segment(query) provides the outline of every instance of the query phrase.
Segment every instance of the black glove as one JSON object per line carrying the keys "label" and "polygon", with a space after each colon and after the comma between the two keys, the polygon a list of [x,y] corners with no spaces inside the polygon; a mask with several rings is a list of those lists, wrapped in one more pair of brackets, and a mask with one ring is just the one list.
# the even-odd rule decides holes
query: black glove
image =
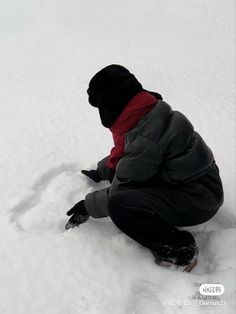
{"label": "black glove", "polygon": [[68,216],[72,216],[69,220],[65,226],[66,231],[67,230],[71,228],[73,228],[80,225],[88,220],[89,216],[84,205],[84,199],[73,206],[67,213]]}
{"label": "black glove", "polygon": [[82,170],[81,173],[87,176],[91,179],[97,183],[100,183],[98,182],[102,181],[102,179],[98,171],[99,170]]}

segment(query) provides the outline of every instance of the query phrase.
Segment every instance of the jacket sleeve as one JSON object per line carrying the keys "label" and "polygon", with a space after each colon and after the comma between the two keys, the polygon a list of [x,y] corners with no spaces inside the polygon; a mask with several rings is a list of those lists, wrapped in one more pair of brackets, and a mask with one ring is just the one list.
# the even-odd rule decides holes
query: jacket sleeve
{"label": "jacket sleeve", "polygon": [[115,173],[115,169],[113,169],[107,166],[107,162],[110,156],[108,156],[102,159],[102,160],[98,162],[97,166],[97,170],[99,174],[102,179],[103,180],[107,180],[111,182],[113,178]]}
{"label": "jacket sleeve", "polygon": [[109,188],[105,188],[100,190],[87,194],[85,198],[85,207],[89,215],[95,218],[100,218],[107,217],[108,215],[108,194]]}
{"label": "jacket sleeve", "polygon": [[125,146],[124,155],[117,164],[116,173],[112,182],[111,186],[109,190],[109,196],[111,196],[116,192],[122,189],[126,189],[128,187],[136,186],[142,184],[151,179],[157,174],[159,166],[163,159],[161,150],[158,145],[151,140],[147,137],[143,136],[133,132],[127,133]]}

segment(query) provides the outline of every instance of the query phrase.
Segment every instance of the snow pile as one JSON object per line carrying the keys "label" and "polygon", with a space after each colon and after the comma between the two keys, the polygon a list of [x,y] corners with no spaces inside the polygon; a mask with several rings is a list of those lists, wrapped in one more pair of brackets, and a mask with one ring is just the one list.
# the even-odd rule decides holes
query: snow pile
{"label": "snow pile", "polygon": [[[221,0],[175,1],[171,0],[127,1],[92,1],[18,0],[0,1],[0,125],[1,129],[0,144],[1,149],[0,164],[1,216],[0,241],[0,313],[13,314],[33,313],[47,314],[70,313],[116,314],[189,313],[233,313],[235,304],[235,144],[234,121],[235,115],[234,30],[234,2]],[[110,133],[101,126],[97,111],[88,105],[86,92],[88,81],[97,70],[111,63],[119,63],[130,69],[146,88],[159,92],[172,107],[185,113],[212,149],[221,172],[225,190],[225,203],[217,215],[209,222],[188,229],[193,233],[200,248],[199,264],[190,275],[155,265],[151,253],[121,233],[108,218],[99,220],[90,218],[87,223],[76,229],[65,232],[66,211],[89,192],[104,187],[104,183],[94,184],[80,174],[80,170],[93,168],[99,160],[109,153],[112,143]],[[224,285],[223,305],[189,305],[198,290],[198,283],[220,283]]]}

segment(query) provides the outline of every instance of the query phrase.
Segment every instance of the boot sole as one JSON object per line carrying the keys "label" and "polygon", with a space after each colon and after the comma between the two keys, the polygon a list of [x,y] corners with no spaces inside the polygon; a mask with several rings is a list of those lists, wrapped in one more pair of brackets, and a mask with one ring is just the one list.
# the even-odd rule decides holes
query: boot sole
{"label": "boot sole", "polygon": [[190,273],[195,266],[196,266],[198,261],[197,258],[193,260],[189,265],[185,266],[185,269],[184,267],[183,272],[187,272]]}

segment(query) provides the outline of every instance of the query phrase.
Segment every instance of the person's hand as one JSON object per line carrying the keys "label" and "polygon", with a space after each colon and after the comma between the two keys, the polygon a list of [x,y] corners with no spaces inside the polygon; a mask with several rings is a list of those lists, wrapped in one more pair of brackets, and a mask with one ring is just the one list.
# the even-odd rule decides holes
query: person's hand
{"label": "person's hand", "polygon": [[73,228],[87,221],[89,217],[89,214],[88,214],[84,205],[84,199],[73,206],[67,213],[68,216],[72,216],[69,220],[65,226],[65,229],[68,230],[68,229]]}
{"label": "person's hand", "polygon": [[99,170],[81,170],[81,173],[87,176],[95,182],[98,183],[101,181],[102,181],[102,179],[98,171]]}

